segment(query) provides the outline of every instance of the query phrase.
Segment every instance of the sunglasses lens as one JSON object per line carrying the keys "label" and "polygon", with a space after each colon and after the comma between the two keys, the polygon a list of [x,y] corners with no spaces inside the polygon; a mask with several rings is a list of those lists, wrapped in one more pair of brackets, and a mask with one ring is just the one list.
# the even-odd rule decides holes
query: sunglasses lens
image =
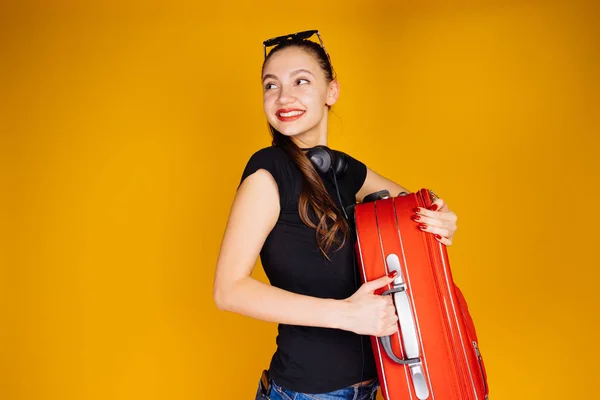
{"label": "sunglasses lens", "polygon": [[284,42],[288,40],[303,40],[308,38],[315,34],[318,31],[315,30],[311,31],[306,31],[288,35],[276,37],[265,41],[263,43],[266,47],[277,45]]}
{"label": "sunglasses lens", "polygon": [[315,34],[318,31],[312,30],[314,31],[307,31],[298,33],[294,35],[297,39],[303,40],[308,38]]}
{"label": "sunglasses lens", "polygon": [[283,37],[279,37],[275,38],[269,39],[263,42],[264,46],[265,46],[269,47],[277,44],[285,38]]}

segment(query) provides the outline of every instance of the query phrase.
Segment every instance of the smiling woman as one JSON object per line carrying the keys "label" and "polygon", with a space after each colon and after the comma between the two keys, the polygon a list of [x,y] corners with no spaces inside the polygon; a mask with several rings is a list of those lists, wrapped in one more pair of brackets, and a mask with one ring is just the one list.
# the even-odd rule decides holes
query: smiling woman
{"label": "smiling woman", "polygon": [[[385,276],[360,286],[355,265],[354,242],[344,208],[361,200],[368,194],[381,190],[397,194],[408,190],[371,170],[363,163],[347,154],[327,147],[329,109],[339,98],[340,88],[324,45],[308,40],[315,30],[304,34],[289,35],[265,42],[277,45],[265,58],[262,70],[264,110],[273,140],[273,145],[256,151],[247,163],[233,204],[218,258],[214,287],[214,298],[219,308],[279,324],[278,347],[260,382],[256,399],[271,399],[374,399],[379,384],[369,336],[387,336],[397,331],[397,317],[391,298],[374,295],[374,291],[392,281],[395,276]],[[439,198],[430,210],[419,210],[414,219],[421,229],[432,234],[443,244],[450,244],[456,228],[456,217]],[[259,254],[271,286],[251,278],[252,269]]]}

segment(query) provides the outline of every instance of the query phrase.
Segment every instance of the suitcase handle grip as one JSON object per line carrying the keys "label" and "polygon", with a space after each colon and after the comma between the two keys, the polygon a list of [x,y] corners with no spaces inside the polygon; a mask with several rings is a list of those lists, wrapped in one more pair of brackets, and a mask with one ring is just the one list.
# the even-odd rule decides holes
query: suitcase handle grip
{"label": "suitcase handle grip", "polygon": [[424,400],[429,398],[429,391],[424,374],[420,358],[401,359],[394,354],[391,344],[391,334],[390,336],[378,337],[388,357],[399,364],[408,365],[410,370],[417,399]]}
{"label": "suitcase handle grip", "polygon": [[411,305],[409,296],[407,292],[407,285],[400,263],[399,257],[396,254],[392,253],[386,257],[386,261],[388,272],[394,271],[398,272],[392,284],[392,288],[386,291],[381,295],[393,295],[399,326],[402,336],[403,348],[404,352],[408,358],[418,358],[420,354],[419,345],[419,341],[417,333],[417,328]]}
{"label": "suitcase handle grip", "polygon": [[[391,335],[387,336],[379,337],[380,342],[389,358],[399,364],[408,365],[408,364],[417,363],[421,361],[419,357],[403,359],[397,356],[394,352],[391,345]],[[395,287],[382,293],[382,297],[383,296],[406,291],[404,287]]]}

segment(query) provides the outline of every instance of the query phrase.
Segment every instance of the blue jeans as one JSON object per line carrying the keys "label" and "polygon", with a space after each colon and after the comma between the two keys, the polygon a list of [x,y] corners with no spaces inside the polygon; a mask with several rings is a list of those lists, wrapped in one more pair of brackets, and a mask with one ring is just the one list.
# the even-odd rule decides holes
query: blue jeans
{"label": "blue jeans", "polygon": [[377,378],[375,381],[369,384],[359,387],[361,388],[351,386],[327,393],[317,394],[311,394],[296,392],[281,387],[271,379],[271,389],[268,397],[262,394],[260,384],[256,394],[255,400],[340,400],[375,400],[377,391],[379,384]]}

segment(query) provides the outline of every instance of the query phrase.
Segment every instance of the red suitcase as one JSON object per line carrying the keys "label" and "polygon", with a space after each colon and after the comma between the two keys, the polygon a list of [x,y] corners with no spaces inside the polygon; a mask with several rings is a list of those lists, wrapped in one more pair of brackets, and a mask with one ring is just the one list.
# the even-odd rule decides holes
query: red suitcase
{"label": "red suitcase", "polygon": [[446,247],[437,241],[431,233],[422,232],[411,218],[415,207],[429,207],[432,202],[432,193],[424,188],[415,193],[394,197],[381,198],[357,204],[354,211],[354,219],[357,238],[356,248],[362,282],[372,281],[397,269],[398,276],[382,295],[392,295],[399,320],[399,332],[386,338],[371,337],[382,393],[386,400],[420,399],[459,400],[488,400],[488,389],[486,373],[479,349],[475,328],[469,313],[465,299],[453,280]]}

